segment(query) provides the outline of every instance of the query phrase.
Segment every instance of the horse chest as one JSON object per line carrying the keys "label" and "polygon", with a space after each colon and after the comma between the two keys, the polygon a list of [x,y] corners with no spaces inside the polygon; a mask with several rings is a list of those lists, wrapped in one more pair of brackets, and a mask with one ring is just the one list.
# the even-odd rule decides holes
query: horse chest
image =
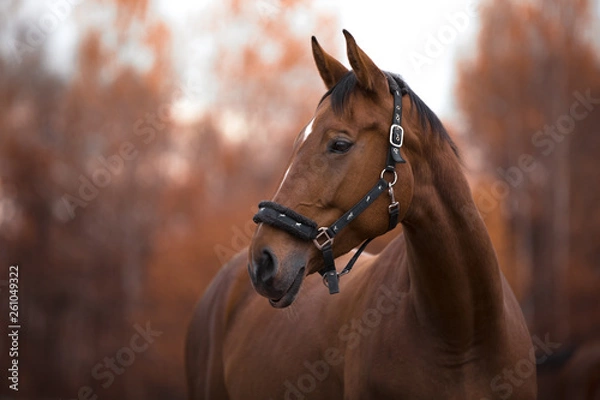
{"label": "horse chest", "polygon": [[[303,346],[301,335],[280,340],[271,337],[256,341],[230,357],[226,369],[226,384],[231,399],[295,399],[351,400],[366,399],[425,399],[438,398],[441,392],[444,398],[465,399],[462,389],[467,383],[464,376],[437,368],[431,360],[428,350],[407,335],[401,340],[383,337],[375,331],[370,333],[354,324],[361,337],[359,341],[332,341],[331,346],[316,348]],[[253,364],[253,368],[248,368],[248,364]],[[268,342],[271,347],[264,347]]]}
{"label": "horse chest", "polygon": [[[338,323],[320,325],[320,333],[306,315],[286,314],[284,319],[274,318],[258,323],[256,315],[240,321],[252,335],[227,341],[225,345],[226,363],[225,381],[232,399],[345,399],[361,393],[367,395],[373,386],[384,392],[396,393],[395,387],[402,387],[414,381],[414,364],[419,361],[419,353],[415,351],[418,335],[410,334],[413,323],[406,315],[405,302],[391,290],[382,292],[373,304],[358,315],[339,318]],[[326,317],[319,315],[316,320]],[[253,365],[251,369],[246,366]]]}

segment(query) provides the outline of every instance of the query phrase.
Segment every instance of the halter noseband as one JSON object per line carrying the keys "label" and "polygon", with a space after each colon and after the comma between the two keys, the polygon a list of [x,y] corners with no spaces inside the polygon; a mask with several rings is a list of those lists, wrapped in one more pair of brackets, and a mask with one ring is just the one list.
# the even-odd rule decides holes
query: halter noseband
{"label": "halter noseband", "polygon": [[[378,181],[372,189],[356,204],[345,213],[329,227],[319,227],[316,222],[278,203],[267,201],[259,202],[259,212],[252,218],[255,223],[263,223],[285,231],[299,239],[307,241],[312,240],[316,247],[323,253],[324,267],[317,272],[322,275],[324,284],[329,288],[330,294],[339,293],[339,277],[349,273],[360,255],[366,247],[374,238],[366,239],[342,271],[337,274],[333,253],[333,244],[335,236],[346,226],[370,206],[387,188],[390,198],[388,231],[396,227],[398,220],[399,205],[395,198],[393,187],[397,180],[396,163],[406,163],[399,152],[403,144],[404,131],[401,125],[402,111],[402,95],[407,92],[407,88],[400,88],[394,78],[386,74],[391,92],[394,98],[394,111],[389,133],[389,149],[387,155],[386,167],[382,171]],[[391,176],[391,180],[385,179],[387,173]]]}

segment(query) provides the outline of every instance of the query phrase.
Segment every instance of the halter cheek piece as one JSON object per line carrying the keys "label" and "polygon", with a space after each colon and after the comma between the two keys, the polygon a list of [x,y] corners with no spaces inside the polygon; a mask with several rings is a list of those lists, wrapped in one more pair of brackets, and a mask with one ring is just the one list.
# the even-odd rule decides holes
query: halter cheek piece
{"label": "halter cheek piece", "polygon": [[[393,187],[397,180],[397,174],[395,168],[396,163],[406,163],[399,152],[403,144],[404,132],[401,125],[402,111],[402,95],[408,91],[405,87],[401,89],[393,77],[387,75],[390,91],[394,97],[394,109],[393,118],[389,133],[389,148],[387,156],[386,166],[382,171],[378,181],[372,189],[355,205],[345,213],[329,227],[318,227],[316,222],[284,206],[274,202],[264,201],[259,203],[259,211],[253,218],[255,223],[264,223],[284,231],[302,240],[312,240],[316,247],[323,253],[324,267],[318,271],[323,277],[323,282],[329,289],[330,294],[339,293],[339,277],[349,273],[360,255],[373,238],[367,239],[360,247],[342,271],[337,274],[333,253],[333,244],[335,236],[346,226],[363,212],[368,207],[387,189],[390,197],[388,231],[396,227],[398,220],[399,205],[395,199]],[[386,175],[392,179],[386,179]]]}

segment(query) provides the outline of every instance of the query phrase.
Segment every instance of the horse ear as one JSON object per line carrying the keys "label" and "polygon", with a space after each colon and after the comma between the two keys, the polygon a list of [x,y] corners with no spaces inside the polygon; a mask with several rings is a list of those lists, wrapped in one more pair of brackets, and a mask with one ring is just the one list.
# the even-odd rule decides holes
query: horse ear
{"label": "horse ear", "polygon": [[346,39],[348,58],[356,76],[360,86],[369,91],[374,91],[387,88],[387,80],[384,74],[366,54],[363,50],[359,48],[353,36],[347,31],[343,29],[343,33]]}
{"label": "horse ear", "polygon": [[328,90],[332,88],[349,70],[341,64],[341,63],[322,49],[314,35],[312,38],[312,44],[313,56],[320,75]]}

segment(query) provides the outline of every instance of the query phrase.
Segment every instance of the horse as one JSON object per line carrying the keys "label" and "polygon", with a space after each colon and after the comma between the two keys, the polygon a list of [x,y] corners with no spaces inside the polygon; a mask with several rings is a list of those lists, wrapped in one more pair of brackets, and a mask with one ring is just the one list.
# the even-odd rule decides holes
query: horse
{"label": "horse", "polygon": [[[312,36],[312,50],[317,69],[327,89],[310,122],[299,132],[288,167],[271,201],[261,202],[254,220],[258,223],[249,247],[232,258],[219,272],[194,310],[186,341],[186,374],[189,399],[346,399],[535,399],[537,390],[534,347],[519,304],[500,269],[490,237],[474,203],[459,152],[439,119],[400,76],[380,70],[349,33],[343,30],[351,71],[333,57]],[[366,243],[394,228],[398,223],[402,229],[378,255],[363,253]],[[335,265],[347,264],[340,273]]]}

